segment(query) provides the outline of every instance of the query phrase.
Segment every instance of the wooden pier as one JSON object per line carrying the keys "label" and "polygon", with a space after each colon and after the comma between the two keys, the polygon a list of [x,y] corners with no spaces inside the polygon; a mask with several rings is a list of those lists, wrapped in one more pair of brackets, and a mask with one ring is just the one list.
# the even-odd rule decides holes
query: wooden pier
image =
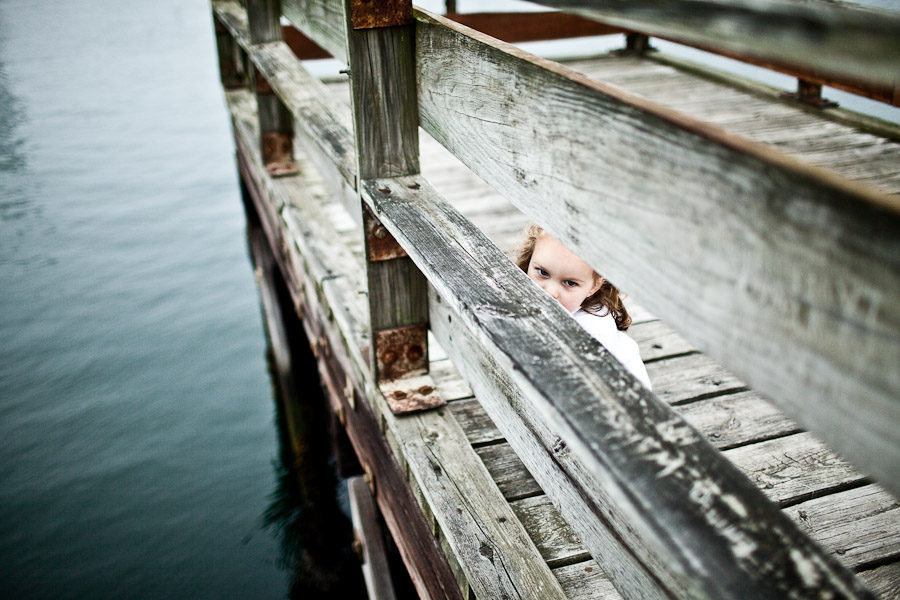
{"label": "wooden pier", "polygon": [[[520,15],[435,15],[398,0],[212,0],[223,85],[233,122],[239,171],[312,346],[335,416],[346,431],[378,510],[421,598],[900,598],[900,162],[900,126],[826,106],[818,91],[825,84],[900,106],[900,17],[828,3],[770,0],[752,5],[735,0],[649,2],[546,2],[555,12]],[[541,224],[629,295],[636,321],[628,333],[638,342],[654,388],[649,392],[507,259],[520,230],[531,221]],[[798,76],[796,97],[653,52],[651,35],[691,45]],[[509,42],[600,33],[623,35],[623,52],[556,62],[530,55]],[[349,64],[344,74],[322,80],[308,74],[301,60],[327,55]],[[372,597],[391,597],[391,583],[378,580],[377,547],[364,547]],[[355,517],[375,512],[354,478]]]}

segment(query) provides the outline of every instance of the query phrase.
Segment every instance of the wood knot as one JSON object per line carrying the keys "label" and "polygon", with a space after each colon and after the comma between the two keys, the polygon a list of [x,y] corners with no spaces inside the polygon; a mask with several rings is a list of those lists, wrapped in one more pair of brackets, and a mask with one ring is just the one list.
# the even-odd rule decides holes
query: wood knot
{"label": "wood knot", "polygon": [[482,542],[479,549],[479,553],[486,558],[493,564],[493,558],[494,552],[491,546],[485,542]]}

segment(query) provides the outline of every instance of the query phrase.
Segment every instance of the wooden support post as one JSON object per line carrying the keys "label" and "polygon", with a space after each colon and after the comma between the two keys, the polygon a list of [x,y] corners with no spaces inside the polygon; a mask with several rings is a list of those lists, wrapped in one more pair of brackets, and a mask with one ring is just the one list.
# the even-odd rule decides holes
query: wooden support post
{"label": "wooden support post", "polygon": [[[358,190],[363,190],[363,181],[412,175],[419,173],[418,130],[414,52],[415,33],[411,1],[378,4],[359,0],[345,0],[346,37],[357,153]],[[362,202],[365,237],[371,333],[371,365],[393,412],[402,413],[443,405],[428,374],[427,330],[428,326],[427,282],[422,274],[366,204]],[[381,188],[379,193],[390,194],[390,188]]]}
{"label": "wooden support post", "polygon": [[799,101],[805,104],[819,108],[831,108],[839,106],[836,102],[830,101],[822,97],[822,85],[818,83],[801,78],[797,78],[798,85],[796,93],[786,93],[781,95]]}
{"label": "wooden support post", "polygon": [[240,48],[228,30],[215,16],[214,21],[218,56],[221,82],[225,89],[235,89],[243,87],[245,83],[243,76],[243,66],[240,60]]}
{"label": "wooden support post", "polygon": [[362,564],[362,568],[369,600],[394,600],[396,596],[390,574],[390,570],[379,523],[379,516],[373,496],[363,477],[359,476],[347,480],[354,534],[354,544]]}
{"label": "wooden support post", "polygon": [[650,44],[650,39],[648,35],[637,33],[626,33],[626,46],[622,53],[627,54],[642,55],[649,51],[654,51],[655,49]]}
{"label": "wooden support post", "polygon": [[[257,98],[261,140],[260,140],[262,155],[267,171],[274,176],[292,175],[298,172],[293,160],[292,138],[293,134],[293,123],[291,113],[274,93],[268,83],[255,70],[251,68],[251,79]],[[282,28],[280,22],[281,9],[280,0],[247,0],[247,10],[251,43],[258,44],[282,40]]]}

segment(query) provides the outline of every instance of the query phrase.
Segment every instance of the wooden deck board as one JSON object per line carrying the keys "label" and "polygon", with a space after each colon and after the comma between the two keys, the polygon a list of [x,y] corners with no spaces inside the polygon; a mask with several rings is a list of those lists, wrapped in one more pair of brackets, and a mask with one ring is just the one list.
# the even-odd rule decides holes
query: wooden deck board
{"label": "wooden deck board", "polygon": [[[849,567],[863,571],[862,576],[878,594],[896,593],[900,566],[900,511],[895,500],[814,439],[730,373],[701,354],[663,322],[653,319],[632,326],[630,333],[639,344],[657,395],[672,405],[714,445],[719,448],[791,516]],[[633,57],[572,63],[573,68],[753,139],[888,191],[900,191],[900,144],[827,120],[790,105],[770,102],[758,96],[684,73],[659,63]],[[617,592],[525,468],[448,359],[437,349],[433,353],[432,376],[450,411],[569,598],[619,598]],[[506,252],[511,251],[527,219],[426,134],[420,134],[422,170],[429,182]],[[335,214],[336,228],[347,233],[343,240],[357,256],[361,250],[352,222]],[[346,84],[328,84],[336,101],[347,101]]]}
{"label": "wooden deck board", "polygon": [[[593,78],[616,85],[701,120],[716,124],[729,131],[761,143],[771,145],[806,162],[827,168],[850,179],[857,180],[888,193],[898,192],[892,178],[900,172],[900,143],[857,130],[848,125],[831,121],[804,108],[738,89],[726,84],[697,77],[668,65],[661,65],[653,60],[623,59],[610,56],[599,59],[571,62],[569,66]],[[847,145],[847,136],[856,139]],[[815,139],[815,145],[811,147],[809,141]]]}

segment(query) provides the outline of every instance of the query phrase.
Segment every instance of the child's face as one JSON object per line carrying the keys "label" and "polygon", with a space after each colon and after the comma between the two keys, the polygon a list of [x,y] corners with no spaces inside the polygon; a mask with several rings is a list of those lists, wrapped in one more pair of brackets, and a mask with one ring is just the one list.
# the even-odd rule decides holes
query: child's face
{"label": "child's face", "polygon": [[599,289],[599,283],[594,283],[594,271],[590,266],[552,237],[545,233],[537,239],[526,274],[545,291],[556,299],[571,313],[578,309],[584,300]]}

